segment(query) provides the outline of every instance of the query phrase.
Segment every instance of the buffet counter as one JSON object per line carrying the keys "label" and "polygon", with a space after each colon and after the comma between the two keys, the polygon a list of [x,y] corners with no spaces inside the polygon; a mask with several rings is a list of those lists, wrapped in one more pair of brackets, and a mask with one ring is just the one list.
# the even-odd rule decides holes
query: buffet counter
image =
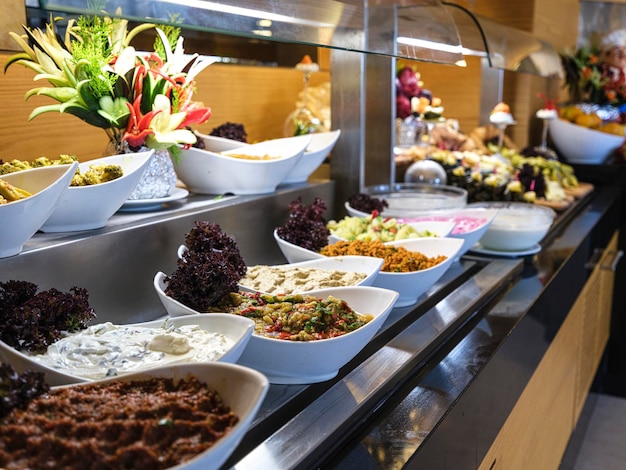
{"label": "buffet counter", "polygon": [[[605,250],[618,227],[621,191],[614,187],[600,187],[559,216],[537,255],[519,258],[464,255],[413,307],[395,308],[375,338],[330,381],[308,385],[272,385],[252,426],[225,466],[239,468],[480,468],[507,468],[507,428],[517,432],[513,418],[539,370],[576,308],[577,297],[596,271],[587,264],[597,248]],[[285,263],[272,237],[273,228],[284,223],[288,204],[300,195],[306,203],[318,195],[333,207],[334,184],[325,180],[313,183],[280,187],[276,193],[266,196],[213,198],[195,195],[154,212],[117,213],[106,228],[94,231],[59,234],[36,234],[20,255],[0,260],[0,280],[28,280],[44,288],[68,289],[76,284],[87,289],[99,321],[126,323],[151,320],[165,314],[151,283],[157,271],[172,272],[176,265],[176,250],[196,220],[215,222],[236,239],[247,265]],[[566,405],[552,408],[557,412],[567,408],[568,424],[553,433],[560,438],[551,452],[560,459],[580,411],[576,406],[589,390],[590,381],[581,379],[569,356],[558,355],[566,358],[550,369],[558,392],[553,399]],[[586,355],[588,343],[582,336],[563,342]],[[606,339],[593,342],[593,356],[601,355]],[[571,384],[560,381],[562,371],[572,371]],[[536,446],[531,436],[523,443],[528,453]],[[587,331],[600,321],[589,317],[583,331]],[[538,415],[537,429],[542,429],[544,416]],[[549,380],[542,387],[552,390]],[[588,367],[595,373],[596,361]],[[608,253],[603,261],[611,264]]]}

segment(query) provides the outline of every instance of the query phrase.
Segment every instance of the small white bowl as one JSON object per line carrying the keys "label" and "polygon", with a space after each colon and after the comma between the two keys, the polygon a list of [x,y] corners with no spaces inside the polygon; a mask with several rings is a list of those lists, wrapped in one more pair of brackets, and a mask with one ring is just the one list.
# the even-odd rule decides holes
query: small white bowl
{"label": "small white bowl", "polygon": [[568,163],[585,164],[601,164],[617,149],[624,144],[625,137],[581,126],[563,119],[554,119],[549,121],[549,128],[550,136],[560,154],[566,159]]}
{"label": "small white bowl", "polygon": [[205,134],[195,131],[196,136],[203,141],[206,150],[212,152],[218,153],[244,147],[249,144],[239,141],[222,137]]}
{"label": "small white bowl", "polygon": [[452,238],[434,238],[407,239],[389,243],[394,246],[401,246],[410,251],[421,253],[429,257],[433,257],[442,255],[448,258],[432,267],[418,271],[403,273],[398,273],[381,271],[372,285],[383,288],[396,290],[399,294],[395,307],[403,307],[415,304],[420,297],[440,279],[456,259],[464,243],[462,239]]}
{"label": "small white bowl", "polygon": [[498,209],[496,216],[479,241],[480,245],[485,248],[498,251],[521,251],[533,248],[542,240],[549,230],[556,216],[555,211],[548,207],[526,203],[502,202],[473,203],[468,206],[474,208],[484,207]]}
{"label": "small white bowl", "polygon": [[302,158],[294,167],[282,183],[297,183],[306,182],[310,175],[323,163],[325,159],[332,150],[340,136],[341,130],[334,130],[334,131],[310,134],[311,140]]}
{"label": "small white bowl", "polygon": [[453,212],[439,215],[428,216],[412,219],[399,219],[405,222],[413,223],[423,221],[453,221],[454,227],[448,236],[452,238],[460,238],[464,240],[464,244],[459,253],[458,257],[462,256],[473,246],[477,243],[487,230],[497,214],[498,209],[495,208],[491,209],[486,208],[482,209],[470,209],[468,208]]}
{"label": "small white bowl", "polygon": [[[201,194],[217,194],[232,193],[236,195],[265,194],[273,192],[301,159],[310,140],[308,135],[288,138],[275,139],[247,145],[221,153],[217,153],[192,147],[182,151],[180,157],[174,160],[177,175],[190,191]],[[266,159],[254,159],[236,158],[228,155],[246,155],[256,157],[268,156],[276,158]]]}
{"label": "small white bowl", "polygon": [[[395,306],[400,307],[412,305],[417,302],[418,298],[434,284],[445,272],[454,261],[459,258],[459,253],[464,244],[464,239],[446,237],[442,238],[432,237],[424,237],[425,238],[406,239],[385,243],[394,246],[401,246],[410,251],[419,252],[429,257],[442,255],[448,257],[444,261],[430,268],[408,273],[395,273],[380,271],[371,285],[397,291],[400,294]],[[274,231],[274,236],[282,252],[287,259],[298,259],[298,261],[325,258],[322,254],[298,246],[282,240]]]}
{"label": "small white bowl", "polygon": [[51,215],[67,190],[78,165],[75,161],[73,164],[44,167],[20,171],[1,176],[1,179],[16,187],[29,192],[32,196],[19,200],[0,205],[0,258],[16,255],[22,251],[24,243],[36,233]]}
{"label": "small white bowl", "polygon": [[154,150],[110,156],[79,163],[81,173],[88,171],[90,166],[100,164],[121,165],[124,175],[114,180],[98,184],[86,186],[70,186],[63,195],[61,200],[52,214],[41,228],[42,232],[56,232],[90,230],[104,227],[112,215],[119,210],[129,197],[140,180],[154,152]]}
{"label": "small white bowl", "polygon": [[[223,465],[237,447],[252,423],[267,393],[269,386],[267,378],[257,371],[236,364],[216,363],[182,364],[174,366],[152,369],[148,371],[130,374],[124,376],[105,379],[93,383],[105,383],[118,380],[126,382],[131,381],[143,381],[155,378],[170,378],[178,380],[194,377],[218,393],[224,402],[239,419],[236,425],[223,437],[216,442],[209,448],[191,459],[172,468],[179,470],[217,470]],[[77,387],[81,384],[68,386]]]}
{"label": "small white bowl", "polygon": [[[250,339],[254,328],[254,322],[249,319],[227,314],[199,314],[193,310],[194,315],[187,315],[169,319],[170,323],[176,326],[183,325],[197,324],[200,328],[211,332],[222,333],[232,341],[231,349],[224,353],[217,361],[222,362],[236,362],[242,353]],[[11,364],[19,372],[30,370],[43,372],[46,377],[46,382],[52,385],[63,385],[67,384],[94,381],[86,377],[64,372],[49,366],[35,359],[30,354],[19,351],[0,340],[0,359]],[[161,327],[164,319],[154,321],[134,324],[129,326],[135,326],[153,328]],[[146,370],[161,366],[155,365],[147,368]],[[133,372],[118,375],[123,377]]]}
{"label": "small white bowl", "polygon": [[[400,223],[405,223],[411,226],[419,233],[428,232],[434,234],[428,236],[441,237],[445,237],[449,235],[455,227],[455,223],[450,220],[428,220],[426,221],[397,221]],[[341,240],[347,240],[332,233],[329,237],[329,244],[335,243]],[[383,243],[392,243],[390,241]],[[416,238],[423,238],[421,237],[413,237]]]}

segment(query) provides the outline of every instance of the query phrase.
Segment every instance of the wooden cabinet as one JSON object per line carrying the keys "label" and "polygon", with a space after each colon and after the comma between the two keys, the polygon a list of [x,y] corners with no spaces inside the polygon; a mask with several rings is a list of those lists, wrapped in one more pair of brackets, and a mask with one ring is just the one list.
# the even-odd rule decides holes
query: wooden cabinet
{"label": "wooden cabinet", "polygon": [[599,260],[572,308],[480,466],[480,470],[541,468],[546,470],[558,468],[570,437],[586,399],[609,337],[615,261],[619,255],[617,251],[617,233],[615,233]]}

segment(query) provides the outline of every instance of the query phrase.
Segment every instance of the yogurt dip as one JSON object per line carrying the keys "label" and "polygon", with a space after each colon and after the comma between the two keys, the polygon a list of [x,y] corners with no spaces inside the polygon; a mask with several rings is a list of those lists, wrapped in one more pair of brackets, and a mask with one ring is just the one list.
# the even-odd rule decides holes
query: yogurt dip
{"label": "yogurt dip", "polygon": [[165,320],[162,326],[157,328],[125,325],[117,325],[107,322],[91,326],[79,332],[70,334],[49,346],[45,354],[32,356],[33,360],[67,374],[87,379],[94,380],[176,363],[216,361],[233,346],[234,341],[223,334],[210,332],[201,328],[197,325],[182,325],[176,328]]}

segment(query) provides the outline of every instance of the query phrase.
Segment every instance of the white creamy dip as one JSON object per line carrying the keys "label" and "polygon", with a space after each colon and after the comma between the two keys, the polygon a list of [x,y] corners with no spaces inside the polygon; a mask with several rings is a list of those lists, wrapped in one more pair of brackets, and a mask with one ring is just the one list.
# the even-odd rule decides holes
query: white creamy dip
{"label": "white creamy dip", "polygon": [[147,369],[151,367],[168,365],[176,363],[203,362],[217,360],[232,347],[234,341],[223,334],[206,331],[196,325],[183,325],[176,327],[166,321],[159,328],[150,327],[115,325],[109,322],[91,326],[79,332],[70,334],[49,346],[46,354],[31,356],[38,362],[67,374],[93,380]]}

